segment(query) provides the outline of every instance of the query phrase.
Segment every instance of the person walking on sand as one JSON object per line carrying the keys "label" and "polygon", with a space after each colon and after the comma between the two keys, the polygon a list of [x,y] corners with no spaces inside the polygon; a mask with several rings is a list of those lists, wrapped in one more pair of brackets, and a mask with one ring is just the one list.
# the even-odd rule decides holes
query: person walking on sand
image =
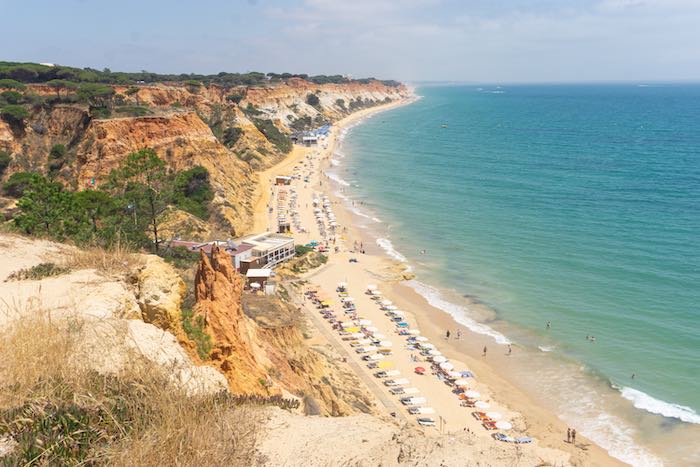
{"label": "person walking on sand", "polygon": [[507,355],[511,355],[512,353],[512,348],[510,344],[508,344],[508,350]]}
{"label": "person walking on sand", "polygon": [[446,340],[449,340],[451,334],[449,330],[447,330],[446,333]]}
{"label": "person walking on sand", "polygon": [[462,334],[461,330],[458,330],[457,333],[457,340],[461,340],[462,336]]}
{"label": "person walking on sand", "polygon": [[574,445],[576,441],[576,430],[574,429],[572,429],[571,434],[571,441]]}
{"label": "person walking on sand", "polygon": [[567,443],[571,443],[571,428],[567,428]]}
{"label": "person walking on sand", "polygon": [[487,346],[484,346],[483,351],[483,355],[481,356],[485,356],[487,353]]}

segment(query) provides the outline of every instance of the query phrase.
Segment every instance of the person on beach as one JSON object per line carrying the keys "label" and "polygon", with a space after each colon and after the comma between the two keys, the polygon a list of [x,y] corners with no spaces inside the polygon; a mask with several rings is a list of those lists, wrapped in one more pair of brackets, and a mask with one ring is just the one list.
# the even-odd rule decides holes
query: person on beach
{"label": "person on beach", "polygon": [[446,339],[449,340],[451,334],[449,330],[447,330],[446,333]]}
{"label": "person on beach", "polygon": [[546,329],[548,329],[548,331],[551,327],[551,321],[547,321],[546,325]]}
{"label": "person on beach", "polygon": [[511,355],[512,353],[512,348],[510,344],[508,344],[508,350],[507,355]]}
{"label": "person on beach", "polygon": [[567,443],[571,443],[571,428],[567,428]]}
{"label": "person on beach", "polygon": [[484,346],[483,351],[483,355],[481,356],[485,356],[487,353],[487,346]]}
{"label": "person on beach", "polygon": [[457,333],[457,340],[461,340],[462,336],[462,334],[461,330],[458,330]]}
{"label": "person on beach", "polygon": [[571,434],[571,441],[574,445],[576,441],[576,430],[574,429],[572,429]]}

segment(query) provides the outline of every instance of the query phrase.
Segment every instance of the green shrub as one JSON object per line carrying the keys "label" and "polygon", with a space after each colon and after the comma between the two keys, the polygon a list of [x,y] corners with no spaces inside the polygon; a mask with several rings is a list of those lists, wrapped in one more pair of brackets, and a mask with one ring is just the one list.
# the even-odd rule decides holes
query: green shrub
{"label": "green shrub", "polygon": [[8,90],[0,93],[0,102],[7,104],[20,104],[23,100],[23,95],[16,91]]}
{"label": "green shrub", "polygon": [[312,249],[314,248],[303,245],[295,245],[295,256],[298,257],[304,256],[306,254],[314,250]]}
{"label": "green shrub", "polygon": [[194,316],[194,312],[190,309],[183,309],[181,313],[183,328],[186,334],[196,345],[199,357],[204,360],[208,359],[212,348],[211,336],[208,335],[205,330],[206,324],[202,316]]}
{"label": "green shrub", "polygon": [[12,273],[5,279],[5,282],[11,281],[32,280],[40,280],[47,277],[56,276],[70,272],[69,268],[49,262],[45,262],[32,267],[19,270]]}
{"label": "green shrub", "polygon": [[22,90],[26,88],[26,85],[20,82],[13,79],[0,79],[0,88],[18,89]]}
{"label": "green shrub", "polygon": [[320,100],[316,94],[310,93],[306,95],[306,103],[314,107],[319,107],[320,105]]}
{"label": "green shrub", "polygon": [[230,127],[224,130],[223,137],[223,144],[227,147],[233,147],[243,134],[243,130],[238,127]]}
{"label": "green shrub", "polygon": [[42,176],[37,173],[29,172],[19,172],[10,176],[3,186],[3,192],[8,196],[15,198],[19,198],[23,196],[26,189],[33,183],[39,180]]}
{"label": "green shrub", "polygon": [[29,117],[29,113],[23,106],[19,105],[9,104],[11,105],[6,105],[0,109],[0,116],[12,125],[23,125],[25,119]]}
{"label": "green shrub", "polygon": [[272,144],[281,152],[288,153],[292,150],[292,144],[288,137],[281,132],[278,129],[270,119],[257,119],[257,118],[252,121],[256,127],[266,138]]}
{"label": "green shrub", "polygon": [[11,157],[8,153],[4,151],[0,151],[0,177],[2,177],[3,176],[5,171],[9,165],[11,161]]}
{"label": "green shrub", "polygon": [[140,106],[136,105],[125,105],[121,106],[115,107],[115,112],[121,114],[125,114],[132,117],[138,117],[148,115],[152,113],[148,107],[143,105]]}
{"label": "green shrub", "polygon": [[173,201],[176,206],[202,219],[207,219],[209,214],[208,206],[213,197],[213,191],[211,187],[209,174],[206,168],[200,166],[196,166],[191,169],[180,172],[175,178],[173,186]]}

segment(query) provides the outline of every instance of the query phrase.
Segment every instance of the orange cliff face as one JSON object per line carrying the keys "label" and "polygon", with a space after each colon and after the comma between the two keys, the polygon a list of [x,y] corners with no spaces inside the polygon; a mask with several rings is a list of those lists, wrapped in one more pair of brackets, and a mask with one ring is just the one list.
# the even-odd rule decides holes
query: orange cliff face
{"label": "orange cliff face", "polygon": [[256,343],[255,324],[244,315],[241,300],[243,285],[242,280],[233,267],[231,257],[224,251],[214,246],[211,259],[201,251],[200,263],[195,279],[195,296],[196,300],[195,315],[203,317],[205,325],[205,332],[211,336],[213,348],[210,354],[211,361],[227,378],[231,391],[238,394],[269,394],[267,387],[268,376],[259,360],[262,354]]}
{"label": "orange cliff face", "polygon": [[[215,85],[194,87],[181,84],[164,83],[131,87],[114,86],[115,94],[111,118],[94,118],[86,105],[71,103],[36,106],[30,109],[30,116],[21,132],[14,131],[0,119],[0,150],[11,154],[11,161],[2,179],[20,171],[49,172],[49,150],[56,144],[65,144],[69,156],[59,172],[51,174],[68,186],[80,189],[99,183],[130,153],[145,148],[152,148],[175,170],[201,165],[209,170],[214,194],[209,222],[219,231],[233,237],[248,232],[252,227],[257,179],[256,172],[272,166],[285,156],[255,125],[255,119],[270,120],[283,132],[290,132],[293,123],[298,119],[307,117],[314,121],[334,121],[347,114],[351,101],[358,99],[373,105],[409,96],[409,91],[403,86],[388,86],[378,81],[317,85],[297,78],[269,86],[224,88]],[[27,91],[42,96],[56,96],[55,91],[44,85],[29,85]],[[135,117],[123,116],[130,105],[144,108],[150,115]],[[313,93],[320,99],[317,107],[306,104],[307,96]],[[72,91],[61,91],[63,98]]]}

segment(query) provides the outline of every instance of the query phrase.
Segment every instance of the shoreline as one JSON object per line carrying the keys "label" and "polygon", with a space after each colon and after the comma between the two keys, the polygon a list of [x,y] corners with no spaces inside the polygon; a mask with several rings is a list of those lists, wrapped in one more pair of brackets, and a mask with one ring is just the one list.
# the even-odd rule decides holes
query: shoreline
{"label": "shoreline", "polygon": [[[505,356],[493,356],[500,353],[501,346],[491,352],[486,362],[464,347],[467,342],[476,349],[475,343],[494,346],[493,338],[472,331],[460,325],[446,312],[429,304],[425,297],[405,283],[386,276],[386,271],[396,268],[396,261],[389,260],[385,250],[374,244],[374,238],[368,238],[368,234],[358,227],[357,217],[329,184],[332,179],[323,173],[331,166],[331,160],[342,135],[350,125],[379,112],[414,102],[410,100],[364,110],[335,123],[326,148],[318,151],[319,166],[315,168],[319,184],[310,184],[331,199],[340,225],[348,227],[348,231],[343,233],[341,242],[343,251],[331,254],[327,269],[334,268],[334,273],[327,271],[309,273],[308,279],[332,292],[333,280],[357,273],[347,263],[348,256],[357,256],[368,274],[366,279],[378,285],[385,295],[409,315],[411,323],[417,323],[422,335],[427,337],[456,365],[465,366],[476,373],[478,377],[476,386],[505,411],[523,419],[527,434],[537,439],[537,444],[545,449],[560,451],[574,461],[582,462],[586,465],[626,465],[611,456],[601,447],[580,436],[576,447],[566,442],[566,424],[556,415],[533,402],[530,397],[503,377],[496,368]],[[308,150],[294,152],[281,163],[260,174],[262,196],[258,200],[256,212],[257,226],[272,216],[266,211],[272,194],[264,184],[273,173],[303,163],[314,151]],[[446,329],[460,329],[464,336],[461,341],[445,340],[444,333]],[[365,254],[355,255],[348,251],[354,241],[361,241],[367,245]],[[294,235],[301,242],[303,237],[312,238],[307,235]],[[467,423],[469,411],[462,410]],[[359,308],[363,311],[372,305],[366,304]],[[353,296],[360,295],[361,291],[353,291]],[[421,388],[426,394],[433,389]],[[455,397],[440,393],[439,397]],[[398,341],[398,336],[392,335],[392,340]],[[475,429],[485,431],[477,424]],[[445,405],[447,412],[454,410]],[[486,442],[498,442],[489,438]],[[451,414],[451,424],[455,417]]]}

